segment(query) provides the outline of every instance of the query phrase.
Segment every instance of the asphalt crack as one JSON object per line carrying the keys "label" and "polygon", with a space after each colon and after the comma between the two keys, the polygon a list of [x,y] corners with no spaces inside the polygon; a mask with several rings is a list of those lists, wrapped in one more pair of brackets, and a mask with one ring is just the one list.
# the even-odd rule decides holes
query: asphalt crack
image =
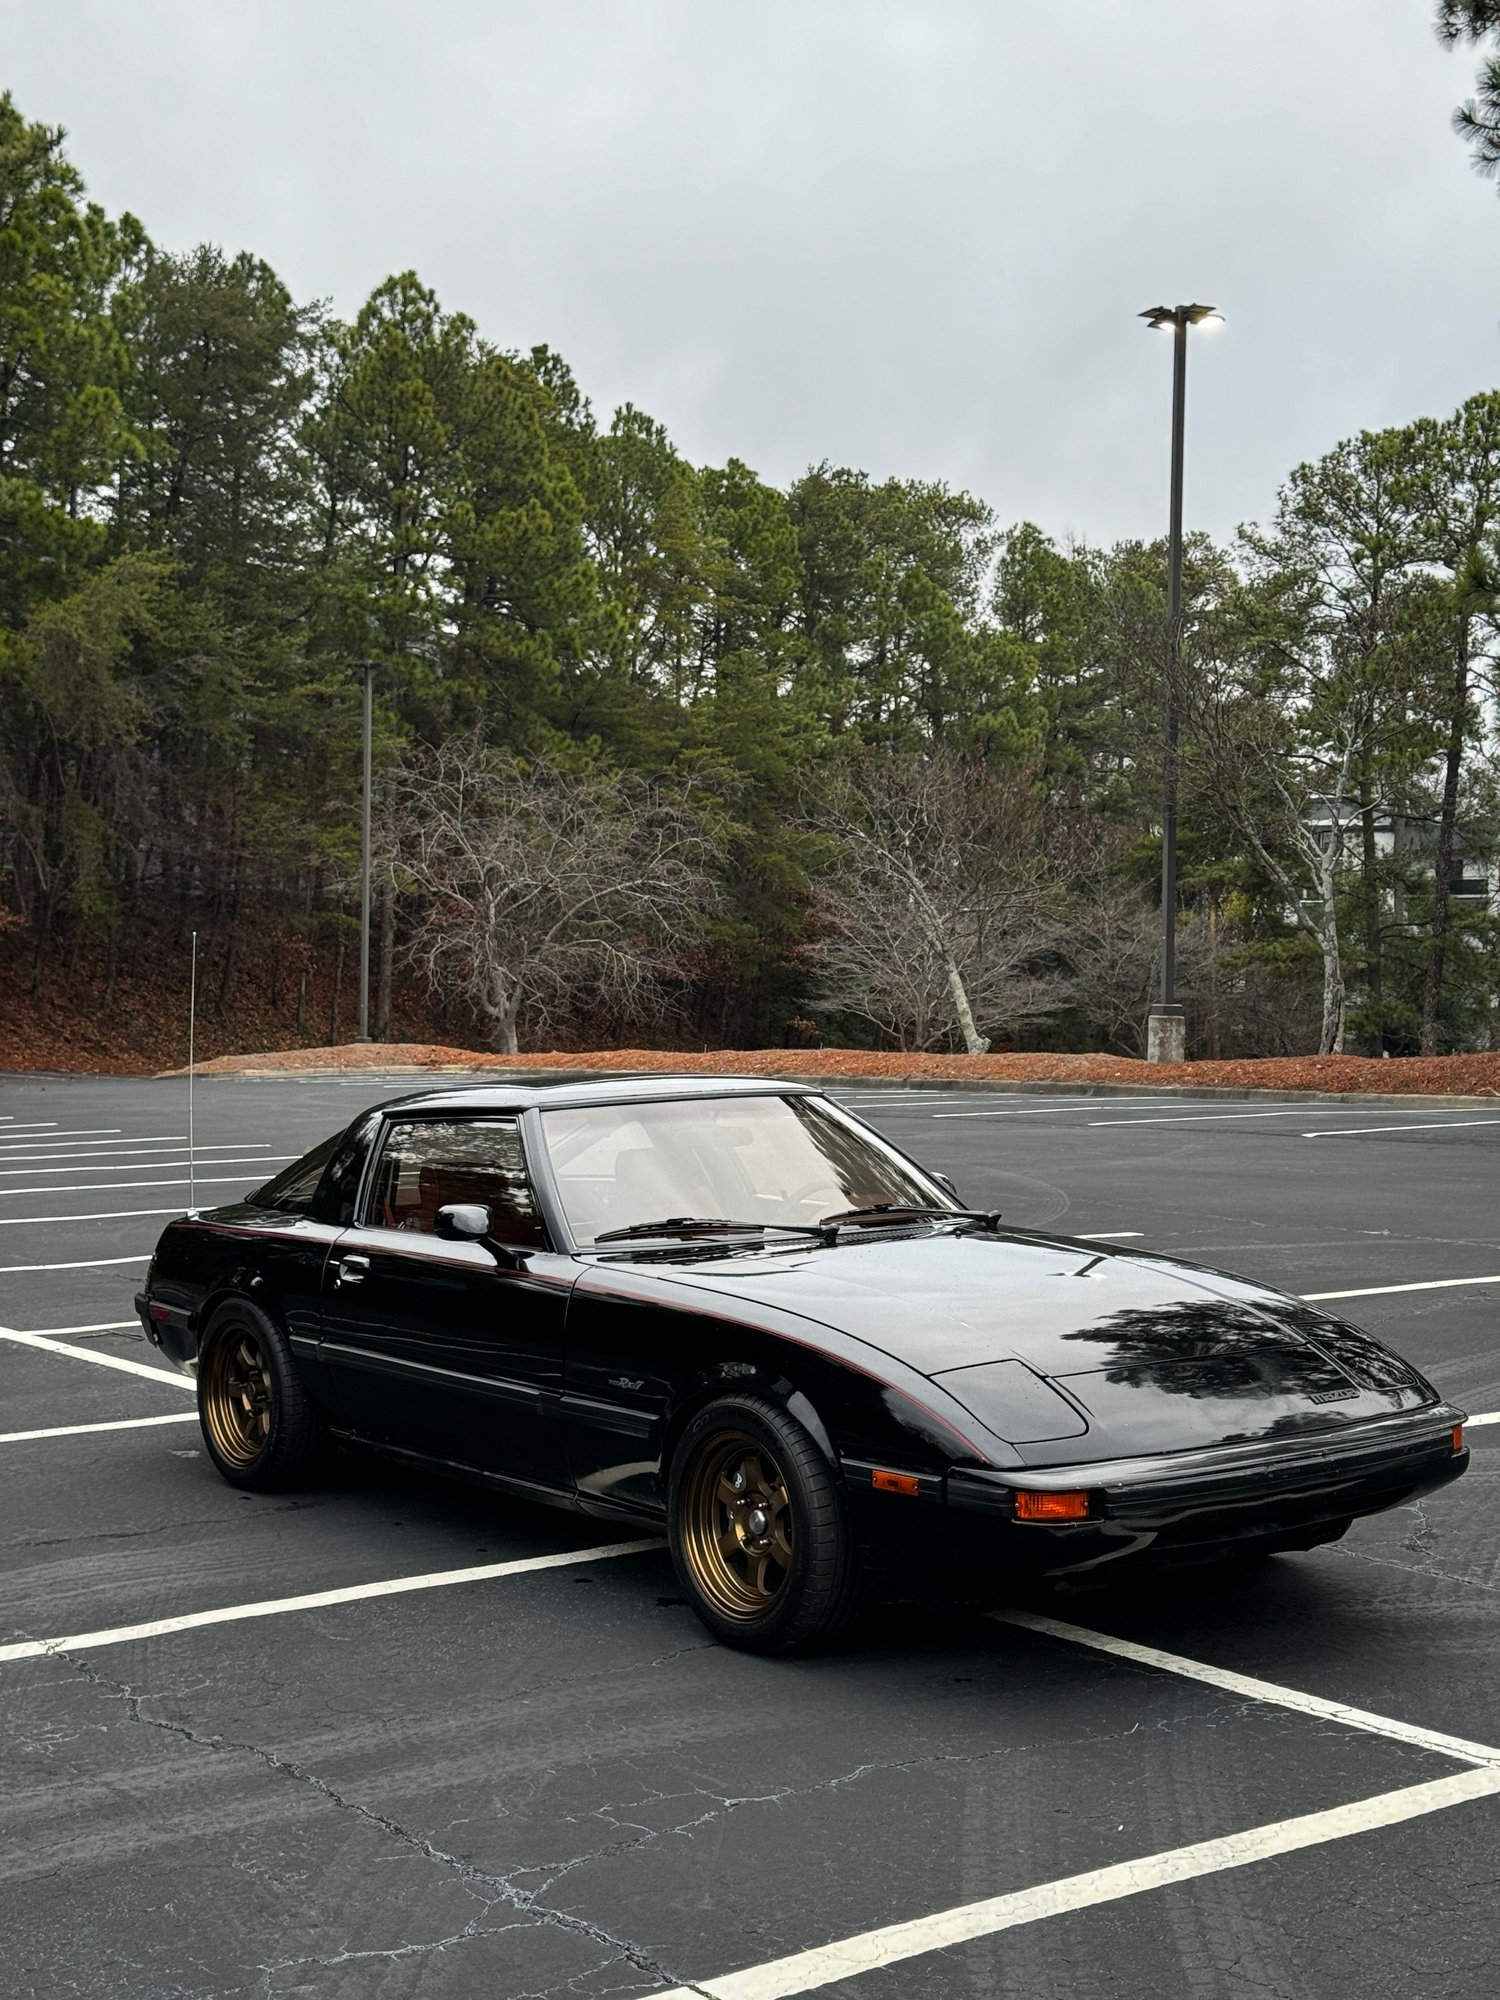
{"label": "asphalt crack", "polygon": [[75,1534],[50,1537],[19,1537],[8,1540],[4,1545],[7,1549],[43,1549],[162,1536],[174,1524],[164,1523],[124,1530],[91,1530]]}
{"label": "asphalt crack", "polygon": [[361,1962],[388,1961],[424,1957],[479,1938],[497,1937],[527,1926],[523,1918],[507,1925],[487,1926],[482,1912],[461,1930],[442,1938],[390,1947],[358,1949],[344,1948],[334,1953],[271,1961],[259,1968],[265,1983],[264,1990],[268,2000],[272,1993],[272,1981],[280,1974],[297,1972],[308,1967],[328,1969]]}
{"label": "asphalt crack", "polygon": [[1410,1512],[1416,1516],[1416,1525],[1410,1535],[1404,1540],[1403,1545],[1419,1558],[1419,1567],[1428,1568],[1435,1555],[1436,1530],[1428,1517],[1423,1501],[1419,1499],[1411,1503]]}
{"label": "asphalt crack", "polygon": [[492,1874],[396,1820],[346,1796],[327,1780],[294,1760],[248,1740],[201,1732],[190,1725],[145,1713],[146,1696],[98,1671],[89,1661],[46,1640],[35,1641],[96,1691],[122,1703],[131,1722],[172,1735],[198,1748],[248,1757],[278,1777],[310,1790],[338,1811],[373,1828],[412,1853],[453,1875],[485,1903],[476,1925],[434,1945],[348,1956],[383,1957],[440,1948],[480,1933],[487,1911],[503,1903],[524,1918],[586,1939],[609,1954],[609,1962],[624,1961],[662,1985],[700,1994],[703,1989],[654,1958],[644,1947],[586,1919],[543,1902],[538,1891],[518,1887],[512,1876]]}
{"label": "asphalt crack", "polygon": [[[841,1772],[800,1785],[791,1784],[752,1794],[722,1794],[704,1786],[677,1792],[652,1791],[637,1799],[602,1804],[587,1815],[621,1829],[624,1836],[563,1860],[517,1869],[514,1874],[542,1876],[536,1894],[549,1894],[566,1875],[594,1863],[612,1860],[675,1838],[692,1839],[698,1832],[747,1807],[773,1807],[854,1786],[879,1775],[939,1769],[946,1766],[969,1768],[1042,1752],[1050,1755],[1062,1748],[1093,1747],[1143,1734],[1170,1734],[1185,1722],[1217,1729],[1222,1719],[1244,1714],[1244,1704],[1164,1715],[1150,1722],[1135,1721],[1120,1730],[1088,1731],[1067,1739],[1004,1745],[988,1750],[935,1751],[911,1757],[868,1760]],[[627,1816],[656,1806],[695,1800],[704,1800],[706,1809],[680,1821],[659,1828]]]}
{"label": "asphalt crack", "polygon": [[1497,1585],[1477,1576],[1459,1574],[1424,1563],[1405,1562],[1393,1557],[1383,1557],[1363,1550],[1339,1547],[1327,1552],[1344,1560],[1351,1560],[1376,1566],[1394,1568],[1407,1574],[1453,1583],[1468,1589],[1476,1588],[1493,1593]]}

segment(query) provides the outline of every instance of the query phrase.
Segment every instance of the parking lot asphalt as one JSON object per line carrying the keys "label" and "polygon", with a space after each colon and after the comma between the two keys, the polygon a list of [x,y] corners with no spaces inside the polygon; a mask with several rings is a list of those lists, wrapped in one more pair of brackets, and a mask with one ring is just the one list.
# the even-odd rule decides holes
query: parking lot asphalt
{"label": "parking lot asphalt", "polygon": [[[130,1301],[159,1227],[187,1204],[186,1088],[179,1080],[10,1078],[0,1081],[0,1327],[41,1341],[0,1337],[0,1717],[0,1993],[27,1995],[443,2000],[702,1994],[744,2000],[815,1990],[846,2000],[1459,1999],[1492,1994],[1500,1945],[1499,1423],[1474,1425],[1470,1475],[1427,1501],[1356,1526],[1341,1543],[1234,1573],[1052,1599],[1018,1620],[879,1606],[834,1653],[767,1662],[714,1647],[687,1610],[664,1555],[592,1524],[345,1454],[327,1485],[298,1495],[242,1496],[210,1471],[185,1378],[168,1376],[133,1324]],[[1200,1259],[1320,1299],[1394,1343],[1473,1416],[1500,1416],[1500,1112],[849,1088],[844,1101],[1007,1220]],[[198,1081],[197,1200],[229,1200],[406,1080]]]}

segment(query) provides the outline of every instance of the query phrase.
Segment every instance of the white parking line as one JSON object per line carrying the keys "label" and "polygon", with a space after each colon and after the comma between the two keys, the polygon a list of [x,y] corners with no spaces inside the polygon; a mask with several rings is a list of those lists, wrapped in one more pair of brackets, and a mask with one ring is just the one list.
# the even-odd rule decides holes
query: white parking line
{"label": "white parking line", "polygon": [[18,1133],[32,1131],[46,1134],[46,1142],[75,1138],[104,1138],[122,1134],[122,1128],[81,1128],[59,1129],[54,1124],[45,1123],[36,1125],[13,1124],[5,1129],[5,1137],[9,1139]]}
{"label": "white parking line", "polygon": [[[53,1160],[88,1165],[96,1161],[101,1164],[135,1155],[153,1156],[187,1147],[186,1134],[167,1139],[126,1139],[68,1143],[54,1147],[41,1140],[26,1146],[0,1146],[0,1157],[28,1160]],[[236,1156],[265,1151],[263,1142],[238,1141],[195,1146],[196,1156],[202,1158],[228,1153]]]}
{"label": "white parking line", "polygon": [[872,1930],[775,1961],[655,1994],[652,2000],[782,2000],[894,1964],[1046,1918],[1091,1907],[1393,1825],[1500,1792],[1500,1770],[1479,1769],[1373,1796],[1350,1805],[1283,1820],[939,1912],[929,1917]]}
{"label": "white parking line", "polygon": [[897,1087],[888,1092],[848,1096],[838,1093],[832,1093],[836,1101],[850,1107],[865,1107],[907,1105],[930,1105],[966,1101],[973,1091],[958,1090],[943,1092],[916,1091]]}
{"label": "white parking line", "polygon": [[[1314,1110],[1324,1115],[1371,1115],[1361,1107],[1291,1105],[1250,1112],[1222,1111],[1195,1113],[1184,1107],[1182,1100],[1141,1100],[1139,1108],[1161,1116],[1141,1117],[1123,1102],[1113,1108],[1112,1115],[1091,1121],[1098,1125],[1193,1122],[1197,1121],[1311,1115]],[[935,1118],[1047,1115],[1062,1110],[1099,1112],[1108,1108],[1109,1100],[1091,1099],[1081,1103],[1019,1112],[991,1110],[956,1113],[935,1113]],[[1403,1115],[1416,1116],[1425,1106]]]}
{"label": "white parking line", "polygon": [[1153,1124],[1191,1122],[1221,1122],[1227,1120],[1259,1119],[1305,1115],[1306,1107],[1298,1106],[1251,1112],[1180,1113],[1169,1116],[1139,1118],[1131,1116],[1117,1117],[1095,1121],[1098,1126],[1129,1124]]}
{"label": "white parking line", "polygon": [[[1096,1121],[1099,1126],[1126,1124],[1172,1124],[1186,1122],[1213,1122],[1307,1115],[1309,1107],[1304,1104],[1276,1109],[1248,1112],[1180,1113],[1176,1115],[1149,1118],[1117,1117]],[[1318,1107],[1326,1115],[1369,1115],[1353,1107]],[[1367,1129],[1392,1131],[1438,1129],[1424,1125],[1394,1126]],[[1353,1134],[1341,1128],[1325,1132],[1303,1133],[1303,1137],[1344,1136]],[[1399,1115],[1415,1117],[1422,1107],[1415,1107],[1413,1111]],[[1482,1119],[1478,1123],[1496,1122]]]}
{"label": "white parking line", "polygon": [[[932,1111],[932,1107],[954,1104],[972,1104],[979,1093],[971,1090],[949,1093],[909,1093],[864,1099],[840,1098],[835,1100],[856,1109],[885,1108],[920,1111],[935,1116],[976,1115],[1044,1115],[1050,1113],[1100,1109],[1112,1101],[1107,1098],[1045,1098],[1033,1093],[1006,1093],[985,1110],[962,1114],[945,1111]],[[1174,1103],[1182,1100],[1145,1098],[1122,1100],[1126,1104],[1138,1102],[1146,1106]]]}
{"label": "white parking line", "polygon": [[1141,1238],[1145,1232],[1133,1230],[1117,1230],[1115,1231],[1080,1233],[1077,1240],[1088,1241],[1098,1240],[1104,1241]]}
{"label": "white parking line", "polygon": [[658,1550],[664,1546],[659,1537],[474,1567],[426,1573],[291,1597],[234,1605],[136,1624],[0,1646],[0,1663],[84,1649],[90,1650],[218,1624],[236,1622],[547,1570]]}
{"label": "white parking line", "polygon": [[[935,1119],[1011,1117],[1016,1116],[1051,1115],[1062,1112],[1098,1111],[1101,1107],[1098,1100],[1091,1099],[1081,1102],[1047,1106],[1019,1111],[1004,1109],[932,1114]],[[1153,1101],[1143,1100],[1149,1106]]]}
{"label": "white parking line", "polygon": [[191,1378],[118,1355],[88,1349],[51,1339],[47,1335],[0,1327],[0,1338],[44,1352],[48,1352],[90,1362],[97,1365],[142,1377],[195,1394],[195,1383]]}
{"label": "white parking line", "polygon": [[6,1444],[87,1434],[128,1430],[186,1423],[195,1423],[199,1420],[195,1411],[169,1413],[164,1415],[13,1432],[0,1435],[0,1444]]}
{"label": "white parking line", "polygon": [[[74,1261],[0,1266],[0,1275],[5,1275],[91,1268],[114,1268],[132,1263],[149,1262],[153,1253],[132,1253],[119,1256]],[[179,1211],[151,1211],[147,1213],[176,1213]]]}
{"label": "white parking line", "polygon": [[990,1613],[994,1621],[1124,1659],[1134,1664],[1197,1681],[1244,1699],[1289,1710],[1437,1754],[1500,1770],[1500,1747],[1461,1738],[1252,1677],[1036,1613],[1018,1610]]}
{"label": "white parking line", "polygon": [[1307,1302],[1314,1302],[1424,1291],[1436,1289],[1473,1287],[1500,1284],[1500,1273],[1466,1278],[1452,1278],[1324,1292],[1301,1295]]}
{"label": "white parking line", "polygon": [[[106,1153],[91,1150],[85,1153],[64,1151],[22,1152],[0,1148],[0,1160],[8,1170],[18,1172],[42,1170],[41,1163],[55,1163],[56,1170],[112,1170],[118,1165],[123,1170],[133,1164],[142,1167],[172,1163],[177,1155],[189,1151],[185,1140],[173,1145],[134,1146]],[[253,1157],[270,1157],[263,1148],[243,1147],[198,1148],[194,1156],[199,1163],[209,1166],[225,1158],[237,1160]]]}
{"label": "white parking line", "polygon": [[[135,1190],[191,1186],[188,1175],[167,1179],[75,1184],[18,1188],[0,1188],[0,1199],[51,1195],[64,1192],[104,1191],[130,1192]],[[230,1185],[253,1187],[258,1177],[251,1175],[220,1176],[195,1175],[197,1186]],[[42,1221],[99,1219],[93,1216],[72,1218],[46,1217],[17,1219]],[[174,1213],[179,1211],[132,1211],[124,1213]]]}
{"label": "white parking line", "polygon": [[[186,1160],[163,1158],[119,1163],[112,1161],[75,1161],[66,1165],[47,1167],[31,1163],[18,1167],[0,1167],[0,1177],[46,1175],[78,1170],[105,1171],[118,1175],[142,1174],[162,1170],[186,1169],[191,1163]],[[186,1181],[149,1181],[133,1182],[125,1180],[104,1183],[68,1185],[56,1184],[45,1188],[0,1190],[6,1194],[47,1193],[96,1189],[100,1187],[186,1185]],[[204,1165],[250,1164],[259,1166],[292,1162],[302,1156],[233,1155],[200,1162]],[[225,1179],[253,1177],[219,1177]]]}
{"label": "white parking line", "polygon": [[93,1323],[56,1327],[36,1328],[23,1330],[49,1340],[68,1335],[87,1333],[131,1330],[140,1331],[140,1321],[133,1318],[122,1322]]}
{"label": "white parking line", "polygon": [[1317,1139],[1331,1137],[1360,1136],[1385,1133],[1442,1129],[1465,1129],[1481,1126],[1500,1124],[1500,1119],[1482,1119],[1446,1121],[1403,1126],[1384,1126],[1307,1131],[1300,1134],[1303,1139]]}
{"label": "white parking line", "polygon": [[[118,1138],[60,1138],[56,1132],[42,1132],[42,1136],[0,1146],[0,1152],[34,1152],[40,1158],[51,1156],[60,1160],[78,1152],[107,1152],[118,1146],[186,1146],[188,1139],[186,1132],[127,1132]],[[0,1132],[0,1140],[11,1140],[11,1132]]]}
{"label": "white parking line", "polygon": [[[0,1227],[34,1224],[69,1223],[101,1219],[126,1219],[143,1216],[180,1216],[186,1212],[182,1206],[141,1210],[88,1212],[74,1215],[58,1215],[11,1218],[0,1218]],[[8,1267],[14,1269],[75,1268],[62,1265]],[[108,1262],[117,1260],[90,1260],[97,1262]],[[68,1191],[54,1189],[47,1192]]]}

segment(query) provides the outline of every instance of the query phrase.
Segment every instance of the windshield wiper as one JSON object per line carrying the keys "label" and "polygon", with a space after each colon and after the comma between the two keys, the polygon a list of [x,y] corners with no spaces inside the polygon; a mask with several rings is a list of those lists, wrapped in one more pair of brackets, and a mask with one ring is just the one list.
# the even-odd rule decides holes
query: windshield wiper
{"label": "windshield wiper", "polygon": [[999,1211],[982,1211],[913,1204],[879,1203],[832,1213],[820,1218],[820,1227],[833,1230],[844,1224],[881,1223],[899,1224],[910,1221],[941,1220],[964,1222],[987,1229],[994,1229],[1001,1219]]}
{"label": "windshield wiper", "polygon": [[847,1225],[899,1225],[925,1221],[944,1221],[990,1231],[1001,1221],[999,1211],[980,1211],[914,1204],[883,1203],[836,1212],[809,1224],[713,1217],[675,1216],[631,1225],[599,1233],[592,1241],[597,1246],[620,1242],[671,1237],[689,1239],[741,1235],[762,1235],[773,1232],[811,1237],[829,1246],[837,1245],[840,1228]]}
{"label": "windshield wiper", "polygon": [[727,1218],[676,1216],[615,1229],[597,1234],[593,1240],[597,1244],[634,1239],[668,1236],[687,1236],[724,1233],[764,1233],[767,1229],[815,1236],[821,1233],[820,1226],[760,1221],[740,1221]]}

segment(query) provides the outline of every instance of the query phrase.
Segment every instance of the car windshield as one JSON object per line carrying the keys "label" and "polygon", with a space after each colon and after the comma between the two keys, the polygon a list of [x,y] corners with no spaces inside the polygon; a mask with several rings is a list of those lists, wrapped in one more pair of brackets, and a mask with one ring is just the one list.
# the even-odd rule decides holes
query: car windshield
{"label": "car windshield", "polygon": [[606,1234],[672,1218],[726,1218],[740,1223],[809,1225],[828,1215],[883,1204],[931,1207],[942,1199],[929,1182],[811,1098],[747,1095],[556,1109],[541,1114],[549,1160],[569,1228],[578,1243],[594,1243]]}

